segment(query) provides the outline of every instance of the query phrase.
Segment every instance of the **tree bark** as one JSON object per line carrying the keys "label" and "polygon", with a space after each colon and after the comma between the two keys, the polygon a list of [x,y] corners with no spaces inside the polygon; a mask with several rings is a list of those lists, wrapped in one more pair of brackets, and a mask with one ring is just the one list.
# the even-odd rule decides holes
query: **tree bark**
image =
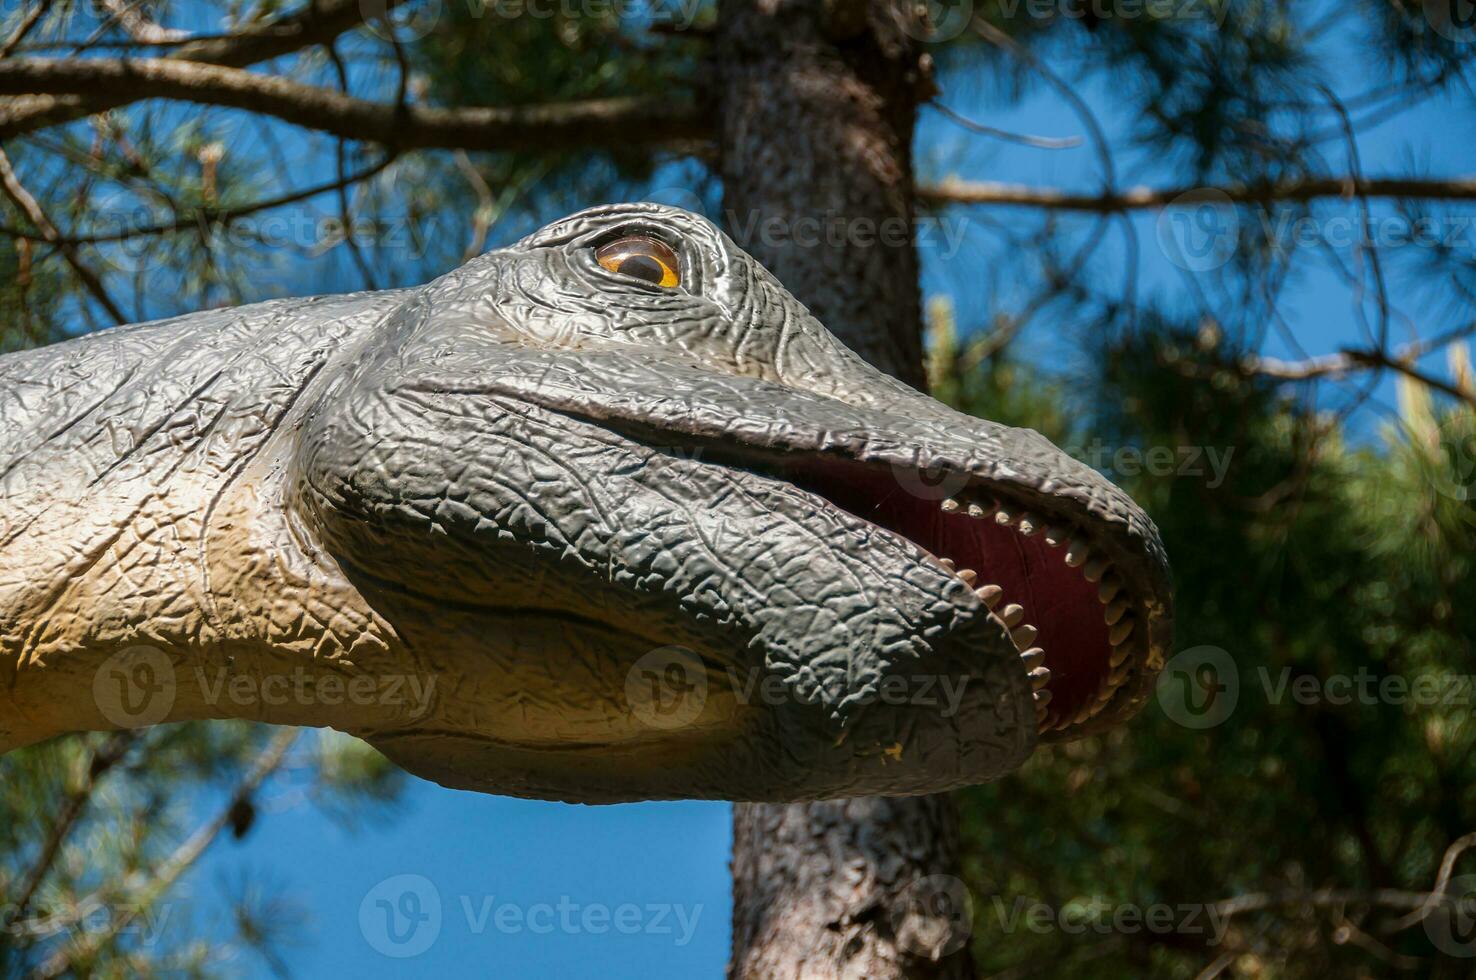
{"label": "tree bark", "polygon": [[[930,85],[926,62],[909,28],[912,7],[896,0],[722,0],[716,42],[721,160],[727,228],[839,337],[873,364],[921,388],[923,381],[918,262],[912,234],[911,142],[918,101]],[[889,799],[875,798],[790,805],[738,804],[734,815],[732,980],[816,978],[962,978],[971,976],[966,897],[956,876],[956,812],[949,796]]]}
{"label": "tree bark", "polygon": [[918,387],[923,385],[918,265],[912,234],[911,143],[919,94],[929,82],[918,44],[902,29],[912,15],[903,0],[722,0],[714,52],[717,58],[721,169],[729,231],[787,285],[831,331],[872,363]]}

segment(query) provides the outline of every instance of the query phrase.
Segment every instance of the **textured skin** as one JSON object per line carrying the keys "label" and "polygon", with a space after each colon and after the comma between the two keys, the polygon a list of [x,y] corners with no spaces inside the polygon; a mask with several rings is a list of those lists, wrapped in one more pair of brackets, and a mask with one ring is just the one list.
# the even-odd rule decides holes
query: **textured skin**
{"label": "textured skin", "polygon": [[[275,302],[111,330],[0,362],[0,751],[66,731],[117,727],[92,694],[99,669],[119,650],[143,643],[164,652],[179,679],[167,719],[234,717],[339,728],[366,738],[409,770],[449,785],[507,794],[592,802],[681,797],[780,800],[932,792],[991,779],[1019,766],[1036,744],[1030,690],[1007,631],[964,583],[917,546],[773,475],[782,462],[825,456],[890,473],[905,490],[920,467],[937,467],[1088,527],[1168,629],[1162,548],[1148,519],[1116,488],[1033,433],[962,416],[872,369],[837,342],[775,279],[702,218],[653,204],[586,210],[417,289]],[[632,708],[627,683],[643,655],[677,644],[706,675],[701,711],[678,727],[652,725]],[[667,291],[599,268],[592,246],[630,230],[651,230],[680,245],[684,287]],[[313,695],[330,677],[379,685],[412,678],[432,693],[421,703],[349,702]],[[307,678],[306,696],[220,701],[196,676]],[[891,678],[950,679],[962,693],[957,711],[876,699]],[[1149,670],[1089,726],[1103,728],[1134,710],[1148,692]],[[740,688],[750,677],[773,686],[759,699]]]}

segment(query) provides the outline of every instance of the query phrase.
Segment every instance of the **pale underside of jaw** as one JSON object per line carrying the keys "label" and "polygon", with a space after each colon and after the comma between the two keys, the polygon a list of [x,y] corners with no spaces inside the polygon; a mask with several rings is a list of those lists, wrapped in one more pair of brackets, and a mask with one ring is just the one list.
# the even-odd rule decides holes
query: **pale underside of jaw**
{"label": "pale underside of jaw", "polygon": [[1003,504],[984,493],[968,491],[942,501],[941,508],[947,514],[962,514],[979,521],[988,521],[1028,538],[1038,535],[1053,549],[1062,549],[1059,559],[1089,582],[1097,585],[1097,596],[1110,647],[1107,671],[1094,693],[1068,714],[1061,707],[1052,705],[1051,672],[1045,664],[1048,652],[1034,644],[1040,630],[1026,621],[1027,610],[999,585],[980,580],[979,573],[970,568],[957,569],[954,560],[944,555],[937,559],[973,589],[978,598],[1008,630],[1031,683],[1038,731],[1043,734],[1082,724],[1099,714],[1126,683],[1141,656],[1135,656],[1146,631],[1138,628],[1130,598],[1123,591],[1123,581],[1108,559],[1093,555],[1086,535],[1070,524],[1048,524],[1036,515]]}

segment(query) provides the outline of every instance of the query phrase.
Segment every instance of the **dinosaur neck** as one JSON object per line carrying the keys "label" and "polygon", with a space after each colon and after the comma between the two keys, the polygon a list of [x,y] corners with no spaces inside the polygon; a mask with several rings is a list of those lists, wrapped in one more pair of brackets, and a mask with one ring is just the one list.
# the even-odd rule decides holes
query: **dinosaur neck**
{"label": "dinosaur neck", "polygon": [[345,298],[341,316],[294,317],[295,304],[275,303],[117,330],[0,361],[0,665],[0,752],[68,731],[103,730],[198,718],[246,718],[279,723],[350,726],[356,716],[345,686],[386,663],[393,632],[375,618],[355,590],[291,523],[283,488],[295,421],[314,402],[323,367],[344,352],[356,331],[381,316],[391,297]]}

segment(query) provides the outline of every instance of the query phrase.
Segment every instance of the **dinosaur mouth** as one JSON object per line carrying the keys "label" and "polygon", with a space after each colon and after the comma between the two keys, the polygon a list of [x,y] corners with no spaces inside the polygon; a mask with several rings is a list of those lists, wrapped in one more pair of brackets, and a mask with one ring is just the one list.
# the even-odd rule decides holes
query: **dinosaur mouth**
{"label": "dinosaur mouth", "polygon": [[994,616],[1008,628],[1033,689],[1037,726],[1044,737],[1086,724],[1121,695],[1126,696],[1135,670],[1141,670],[1148,659],[1147,610],[1131,596],[1122,576],[1081,527],[1024,510],[990,489],[975,483],[952,494],[910,492],[888,473],[811,465],[790,469],[787,479],[851,514],[910,540],[965,582]]}

